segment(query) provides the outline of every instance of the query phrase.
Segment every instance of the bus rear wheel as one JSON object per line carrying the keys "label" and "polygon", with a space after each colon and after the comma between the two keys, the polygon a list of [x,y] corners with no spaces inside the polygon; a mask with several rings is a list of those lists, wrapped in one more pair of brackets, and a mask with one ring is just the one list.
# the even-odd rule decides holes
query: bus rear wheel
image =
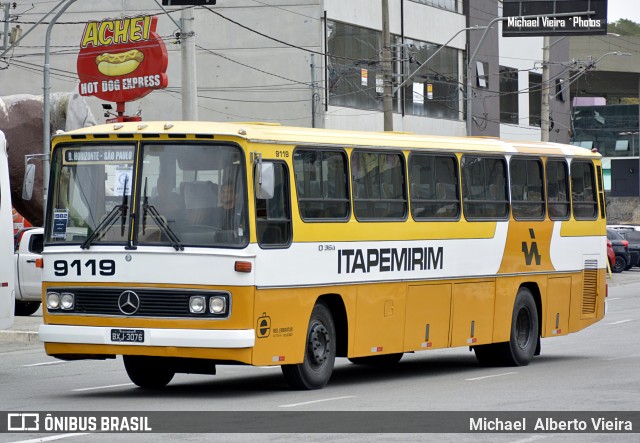
{"label": "bus rear wheel", "polygon": [[329,309],[323,302],[319,302],[313,307],[309,323],[303,363],[291,365],[282,365],[281,369],[285,379],[292,388],[304,390],[320,389],[328,383],[332,373],[335,361],[337,342],[334,321]]}
{"label": "bus rear wheel", "polygon": [[176,373],[164,363],[162,357],[152,357],[124,355],[123,358],[126,371],[131,381],[136,385],[142,388],[149,389],[157,389],[165,387],[173,378]]}
{"label": "bus rear wheel", "polygon": [[480,363],[487,366],[527,366],[537,351],[539,337],[538,314],[535,301],[529,289],[523,287],[519,289],[514,304],[512,319],[510,338],[509,342],[484,345],[474,347],[475,354]]}
{"label": "bus rear wheel", "polygon": [[349,361],[354,364],[369,366],[375,366],[379,367],[392,366],[396,364],[400,361],[404,354],[402,353],[395,353],[393,354],[378,355],[363,357],[359,357],[349,358]]}

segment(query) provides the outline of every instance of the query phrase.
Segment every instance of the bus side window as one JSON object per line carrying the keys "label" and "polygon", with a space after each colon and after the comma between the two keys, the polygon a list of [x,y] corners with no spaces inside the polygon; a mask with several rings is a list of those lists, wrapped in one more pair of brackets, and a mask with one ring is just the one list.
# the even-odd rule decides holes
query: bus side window
{"label": "bus side window", "polygon": [[568,183],[568,170],[566,162],[562,160],[549,159],[546,163],[547,193],[549,218],[552,220],[565,220],[569,218],[570,211],[570,207]]}
{"label": "bus side window", "polygon": [[403,154],[361,151],[352,153],[351,159],[352,175],[354,190],[354,211],[357,218],[361,220],[403,220],[407,213],[407,203],[404,170]]}
{"label": "bus side window", "polygon": [[342,221],[347,221],[350,211],[350,205],[347,170],[347,157],[345,152],[341,151],[314,148],[302,149],[294,150],[293,162],[299,209],[301,218],[306,222],[311,221],[325,221],[329,220]]}
{"label": "bus side window", "polygon": [[459,217],[460,208],[458,184],[458,174],[457,161],[454,156],[425,154],[418,154],[412,153],[409,158],[410,192],[411,211],[413,218],[417,220],[440,219],[455,219]]}
{"label": "bus side window", "polygon": [[606,219],[606,212],[605,195],[603,179],[603,175],[602,166],[597,166],[596,171],[596,175],[598,187],[597,186],[600,208],[600,218]]}
{"label": "bus side window", "polygon": [[255,198],[256,212],[256,219],[257,237],[259,245],[266,248],[281,247],[286,247],[291,243],[292,237],[291,212],[289,178],[288,171],[285,164],[281,162],[274,162],[275,182],[274,193],[273,198],[267,199]]}
{"label": "bus side window", "polygon": [[510,164],[511,176],[511,191],[512,211],[513,215],[516,220],[525,219],[530,220],[544,218],[545,208],[543,194],[543,171],[541,159],[536,158],[512,158]]}
{"label": "bus side window", "polygon": [[465,217],[471,220],[490,219],[504,219],[508,216],[509,204],[507,197],[507,185],[505,159],[495,157],[479,157],[466,155],[462,157],[462,175],[463,203]]}
{"label": "bus side window", "polygon": [[597,207],[596,190],[593,163],[586,161],[578,161],[574,160],[571,164],[572,203],[574,218],[577,220],[594,220],[597,216]]}

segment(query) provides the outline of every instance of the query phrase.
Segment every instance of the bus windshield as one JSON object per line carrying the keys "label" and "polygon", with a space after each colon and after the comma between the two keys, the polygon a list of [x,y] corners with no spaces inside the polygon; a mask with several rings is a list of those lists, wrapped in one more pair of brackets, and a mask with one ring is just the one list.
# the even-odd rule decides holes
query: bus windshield
{"label": "bus windshield", "polygon": [[242,247],[248,243],[245,178],[242,151],[236,146],[228,144],[186,143],[173,143],[65,145],[57,147],[52,156],[53,187],[51,210],[51,221],[46,240],[52,243],[80,243],[84,249],[96,244],[151,245],[170,245],[178,249],[188,246]]}
{"label": "bus windshield", "polygon": [[139,207],[138,240],[140,244],[167,244],[175,234],[175,241],[182,245],[205,246],[245,246],[248,242],[244,167],[241,150],[232,145],[190,144],[145,144],[142,149],[142,163]]}

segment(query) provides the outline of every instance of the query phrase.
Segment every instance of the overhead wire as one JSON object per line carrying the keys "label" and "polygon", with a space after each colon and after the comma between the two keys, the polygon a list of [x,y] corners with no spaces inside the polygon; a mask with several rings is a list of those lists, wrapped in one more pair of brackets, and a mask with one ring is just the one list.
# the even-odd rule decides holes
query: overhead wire
{"label": "overhead wire", "polygon": [[[217,56],[252,70],[290,82],[291,83],[282,85],[296,84],[304,86],[306,89],[311,87],[311,83],[292,79],[278,74],[269,72],[246,63],[240,62],[210,49],[197,45],[198,50]],[[287,42],[257,31],[203,5],[203,9],[246,30],[289,47],[324,56],[326,53],[295,45]],[[346,60],[354,62],[353,69],[360,63],[377,63],[378,59],[356,59],[348,57],[344,57],[328,54],[333,60]],[[203,98],[215,100],[245,102],[264,103],[283,102],[282,100],[274,101],[260,101],[233,99],[229,99],[218,97],[203,96]],[[253,0],[256,3],[262,4],[266,6],[273,6],[291,13],[310,18],[316,18],[291,11],[276,5],[266,5],[265,3]],[[356,84],[351,84],[356,90],[343,94],[343,96],[362,93],[363,90]],[[515,92],[509,92],[508,94],[528,92],[535,92],[535,89],[528,88],[524,88]],[[375,91],[375,87],[365,88],[370,98],[378,99],[370,94]],[[484,91],[486,96],[487,92],[495,97],[507,94],[498,92],[489,91]],[[451,80],[451,78],[439,73],[432,69],[428,69],[435,75],[442,75],[446,79]],[[60,50],[55,53],[59,54],[72,54],[73,51]],[[465,87],[464,83],[457,81],[449,81],[449,83],[453,83],[458,85],[458,87]],[[61,22],[61,24],[86,24],[86,22]],[[459,102],[460,98],[453,98],[449,100],[443,102]],[[518,70],[519,72],[528,71],[534,71],[539,69],[535,68]],[[309,100],[295,100],[287,102],[304,102]],[[33,67],[23,66],[22,69],[34,69]],[[501,75],[498,73],[491,73],[490,76]],[[169,39],[175,38],[172,36],[162,38]],[[561,76],[563,74],[557,74],[556,78]],[[455,111],[459,113],[464,113],[460,110]],[[160,15],[163,13],[151,14],[154,15]],[[479,10],[472,6],[471,9]],[[274,90],[271,92],[283,92]],[[22,22],[27,24],[30,22]],[[550,79],[550,82],[555,79]]]}

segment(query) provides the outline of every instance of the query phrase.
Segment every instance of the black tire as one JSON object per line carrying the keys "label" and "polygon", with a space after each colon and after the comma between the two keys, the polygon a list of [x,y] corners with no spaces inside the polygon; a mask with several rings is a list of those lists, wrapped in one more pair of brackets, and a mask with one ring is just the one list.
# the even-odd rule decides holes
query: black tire
{"label": "black tire", "polygon": [[29,301],[20,301],[16,300],[15,305],[14,312],[16,316],[29,316],[37,312],[40,307],[41,302]]}
{"label": "black tire", "polygon": [[526,288],[520,288],[514,303],[510,338],[509,342],[478,346],[474,347],[477,359],[482,364],[488,366],[527,366],[538,349],[539,335],[538,313],[535,301],[530,291]]}
{"label": "black tire", "polygon": [[335,361],[337,341],[334,322],[329,308],[322,302],[318,302],[312,310],[307,333],[303,363],[290,365],[282,365],[281,369],[285,379],[290,386],[295,389],[306,390],[320,389],[328,383],[332,373]]}
{"label": "black tire", "polygon": [[627,261],[624,257],[620,255],[616,255],[616,260],[612,268],[612,272],[615,273],[620,273],[624,271],[627,265]]}
{"label": "black tire", "polygon": [[167,366],[162,357],[130,356],[126,354],[123,358],[126,371],[131,381],[139,387],[147,389],[157,389],[165,387],[171,381],[175,374],[175,372],[172,368]]}
{"label": "black tire", "polygon": [[361,365],[380,367],[392,366],[397,364],[402,358],[404,354],[402,353],[395,353],[393,354],[377,355],[373,356],[349,358],[349,361],[354,364]]}

